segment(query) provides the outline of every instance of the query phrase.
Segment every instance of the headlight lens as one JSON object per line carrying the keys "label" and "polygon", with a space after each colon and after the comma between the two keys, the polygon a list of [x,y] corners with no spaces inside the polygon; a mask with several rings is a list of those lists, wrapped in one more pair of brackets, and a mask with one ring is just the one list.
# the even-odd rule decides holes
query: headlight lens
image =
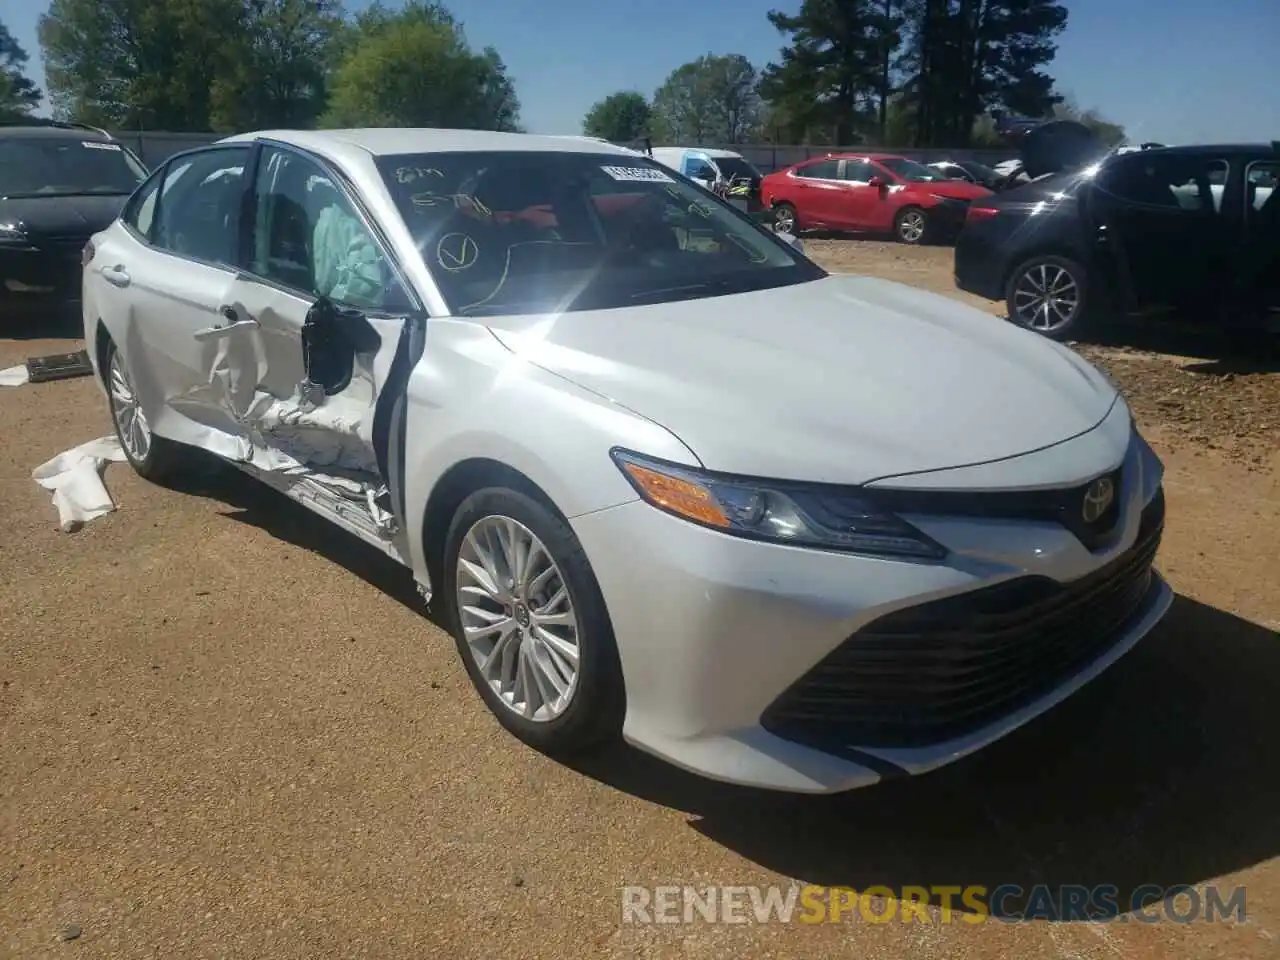
{"label": "headlight lens", "polygon": [[724,477],[651,459],[617,448],[612,457],[642,498],[653,506],[684,519],[737,536],[798,546],[912,559],[941,559],[947,555],[946,549],[897,516],[878,510],[865,494],[850,490],[786,482]]}

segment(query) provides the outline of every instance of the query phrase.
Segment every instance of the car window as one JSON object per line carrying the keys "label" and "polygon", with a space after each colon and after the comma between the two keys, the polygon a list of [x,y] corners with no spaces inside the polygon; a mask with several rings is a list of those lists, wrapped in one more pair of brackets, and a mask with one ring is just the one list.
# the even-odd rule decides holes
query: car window
{"label": "car window", "polygon": [[59,136],[7,137],[0,139],[0,197],[12,198],[90,195],[125,195],[133,193],[146,176],[146,169],[118,143],[99,140],[85,140]]}
{"label": "car window", "polygon": [[378,157],[380,172],[426,265],[453,314],[468,316],[602,309],[723,295],[795,283],[825,275],[817,266],[732,207],[646,158],[573,152],[513,151],[424,154]]}
{"label": "car window", "polygon": [[872,177],[879,174],[872,165],[864,161],[848,160],[845,164],[843,179],[855,182],[868,183]]}
{"label": "car window", "polygon": [[699,159],[695,159],[688,162],[686,175],[692,179],[714,181],[718,179],[717,170],[706,161]]}
{"label": "car window", "polygon": [[1223,188],[1230,170],[1225,160],[1181,154],[1132,153],[1123,156],[1105,165],[1097,178],[1098,189],[1126,203],[1148,207],[1199,212],[1220,210]]}
{"label": "car window", "polygon": [[381,247],[343,191],[319,163],[291,151],[267,147],[260,158],[255,187],[255,211],[250,269],[260,276],[296,290],[363,310],[398,311],[406,309],[409,301]]}
{"label": "car window", "polygon": [[173,160],[166,169],[151,228],[152,244],[164,250],[210,263],[232,265],[236,262],[239,217],[244,183],[244,168],[249,152],[248,147],[214,149],[190,154]]}
{"label": "car window", "polygon": [[838,179],[838,160],[822,160],[796,169],[793,174],[798,177],[809,179]]}
{"label": "car window", "polygon": [[150,237],[156,204],[165,172],[161,170],[151,176],[130,200],[121,217],[122,221],[146,239]]}
{"label": "car window", "polygon": [[1280,191],[1280,161],[1260,161],[1250,164],[1245,177],[1247,209],[1251,217],[1261,215],[1264,211],[1271,217],[1276,217],[1280,203],[1276,196]]}

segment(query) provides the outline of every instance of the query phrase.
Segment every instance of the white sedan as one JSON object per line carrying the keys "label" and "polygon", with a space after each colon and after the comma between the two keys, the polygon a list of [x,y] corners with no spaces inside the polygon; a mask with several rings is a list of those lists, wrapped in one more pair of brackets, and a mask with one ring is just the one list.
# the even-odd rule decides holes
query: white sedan
{"label": "white sedan", "polygon": [[874,278],[830,275],[774,234],[653,160],[593,141],[467,131],[374,130],[245,134],[172,157],[85,250],[84,329],[127,458],[142,476],[159,479],[183,469],[194,446],[224,459],[402,562],[448,621],[475,687],[505,728],[549,753],[583,749],[618,737],[681,766],[720,780],[793,791],[830,793],[940,766],[999,738],[1064,698],[1127,652],[1167,611],[1172,593],[1151,567],[1163,526],[1162,468],[1109,380],[1066,348],[942,296]]}

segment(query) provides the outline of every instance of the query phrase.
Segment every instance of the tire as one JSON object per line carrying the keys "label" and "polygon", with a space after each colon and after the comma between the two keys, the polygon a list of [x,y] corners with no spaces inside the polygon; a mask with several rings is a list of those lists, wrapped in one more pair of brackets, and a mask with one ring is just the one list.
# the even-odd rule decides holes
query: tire
{"label": "tire", "polygon": [[794,205],[787,202],[781,202],[774,205],[773,210],[773,222],[775,231],[780,230],[784,222],[790,222],[791,229],[782,232],[789,232],[793,235],[798,237],[801,229],[797,211]]}
{"label": "tire", "polygon": [[[447,534],[443,566],[444,594],[448,602],[447,621],[472,683],[501,725],[524,743],[550,755],[573,755],[619,737],[625,712],[625,691],[615,640],[601,591],[581,544],[567,522],[534,498],[509,488],[490,487],[469,495],[457,509]],[[548,567],[536,562],[527,582],[538,590],[525,595],[518,584],[506,594],[510,604],[492,595],[460,562],[477,564],[476,545],[491,547],[490,559],[507,555],[491,536],[498,531],[536,538],[556,572],[546,575]],[[574,630],[578,660],[575,677],[567,681],[563,668],[571,661],[561,653],[569,646],[570,626],[547,622],[539,633],[537,616],[567,611]],[[492,655],[504,636],[509,658],[494,673],[501,694],[482,668],[482,659]],[[523,702],[515,680],[523,665],[537,671],[541,663],[545,688],[534,681],[532,672],[522,674]],[[539,602],[558,592],[563,587],[568,603],[547,604],[539,611]],[[558,680],[568,693],[558,702],[552,680]],[[483,635],[468,638],[464,626],[476,627]],[[546,643],[547,630],[559,643]],[[467,590],[465,609],[459,586]]]}
{"label": "tire", "polygon": [[908,206],[898,211],[894,220],[894,236],[898,242],[910,245],[921,245],[932,236],[932,226],[928,213],[920,207]]}
{"label": "tire", "polygon": [[137,474],[151,482],[162,483],[176,476],[185,457],[185,452],[181,445],[157,436],[152,432],[139,406],[134,408],[134,417],[129,415],[127,398],[136,398],[131,377],[122,357],[113,341],[108,341],[102,363],[102,376],[107,390],[110,413],[115,433],[128,462]]}
{"label": "tire", "polygon": [[[1020,263],[1010,274],[1005,287],[1006,304],[1010,321],[1057,341],[1076,339],[1087,325],[1091,288],[1089,277],[1084,266],[1069,258],[1043,253]],[[1043,310],[1043,299],[1036,300],[1035,295],[1041,282],[1058,291],[1057,304]],[[1064,314],[1063,307],[1064,301],[1075,304]]]}

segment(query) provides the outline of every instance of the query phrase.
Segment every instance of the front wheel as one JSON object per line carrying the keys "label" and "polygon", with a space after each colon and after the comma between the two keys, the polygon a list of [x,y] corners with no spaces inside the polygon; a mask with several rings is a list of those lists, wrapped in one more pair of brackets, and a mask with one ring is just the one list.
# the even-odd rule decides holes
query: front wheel
{"label": "front wheel", "polygon": [[601,591],[582,547],[568,523],[538,501],[516,490],[495,487],[473,493],[458,508],[447,536],[444,568],[445,594],[450,600],[449,622],[469,677],[491,711],[508,731],[532,747],[554,755],[577,752],[619,735],[625,710],[625,695],[616,645]]}
{"label": "front wheel", "polygon": [[930,224],[928,214],[923,210],[917,207],[906,207],[899,211],[895,217],[894,230],[897,240],[905,244],[916,245],[923,243],[928,235]]}
{"label": "front wheel", "polygon": [[1040,255],[1025,261],[1012,271],[1006,286],[1006,301],[1009,319],[1015,323],[1055,340],[1073,339],[1084,327],[1089,291],[1088,275],[1084,267],[1073,260],[1055,255]]}

